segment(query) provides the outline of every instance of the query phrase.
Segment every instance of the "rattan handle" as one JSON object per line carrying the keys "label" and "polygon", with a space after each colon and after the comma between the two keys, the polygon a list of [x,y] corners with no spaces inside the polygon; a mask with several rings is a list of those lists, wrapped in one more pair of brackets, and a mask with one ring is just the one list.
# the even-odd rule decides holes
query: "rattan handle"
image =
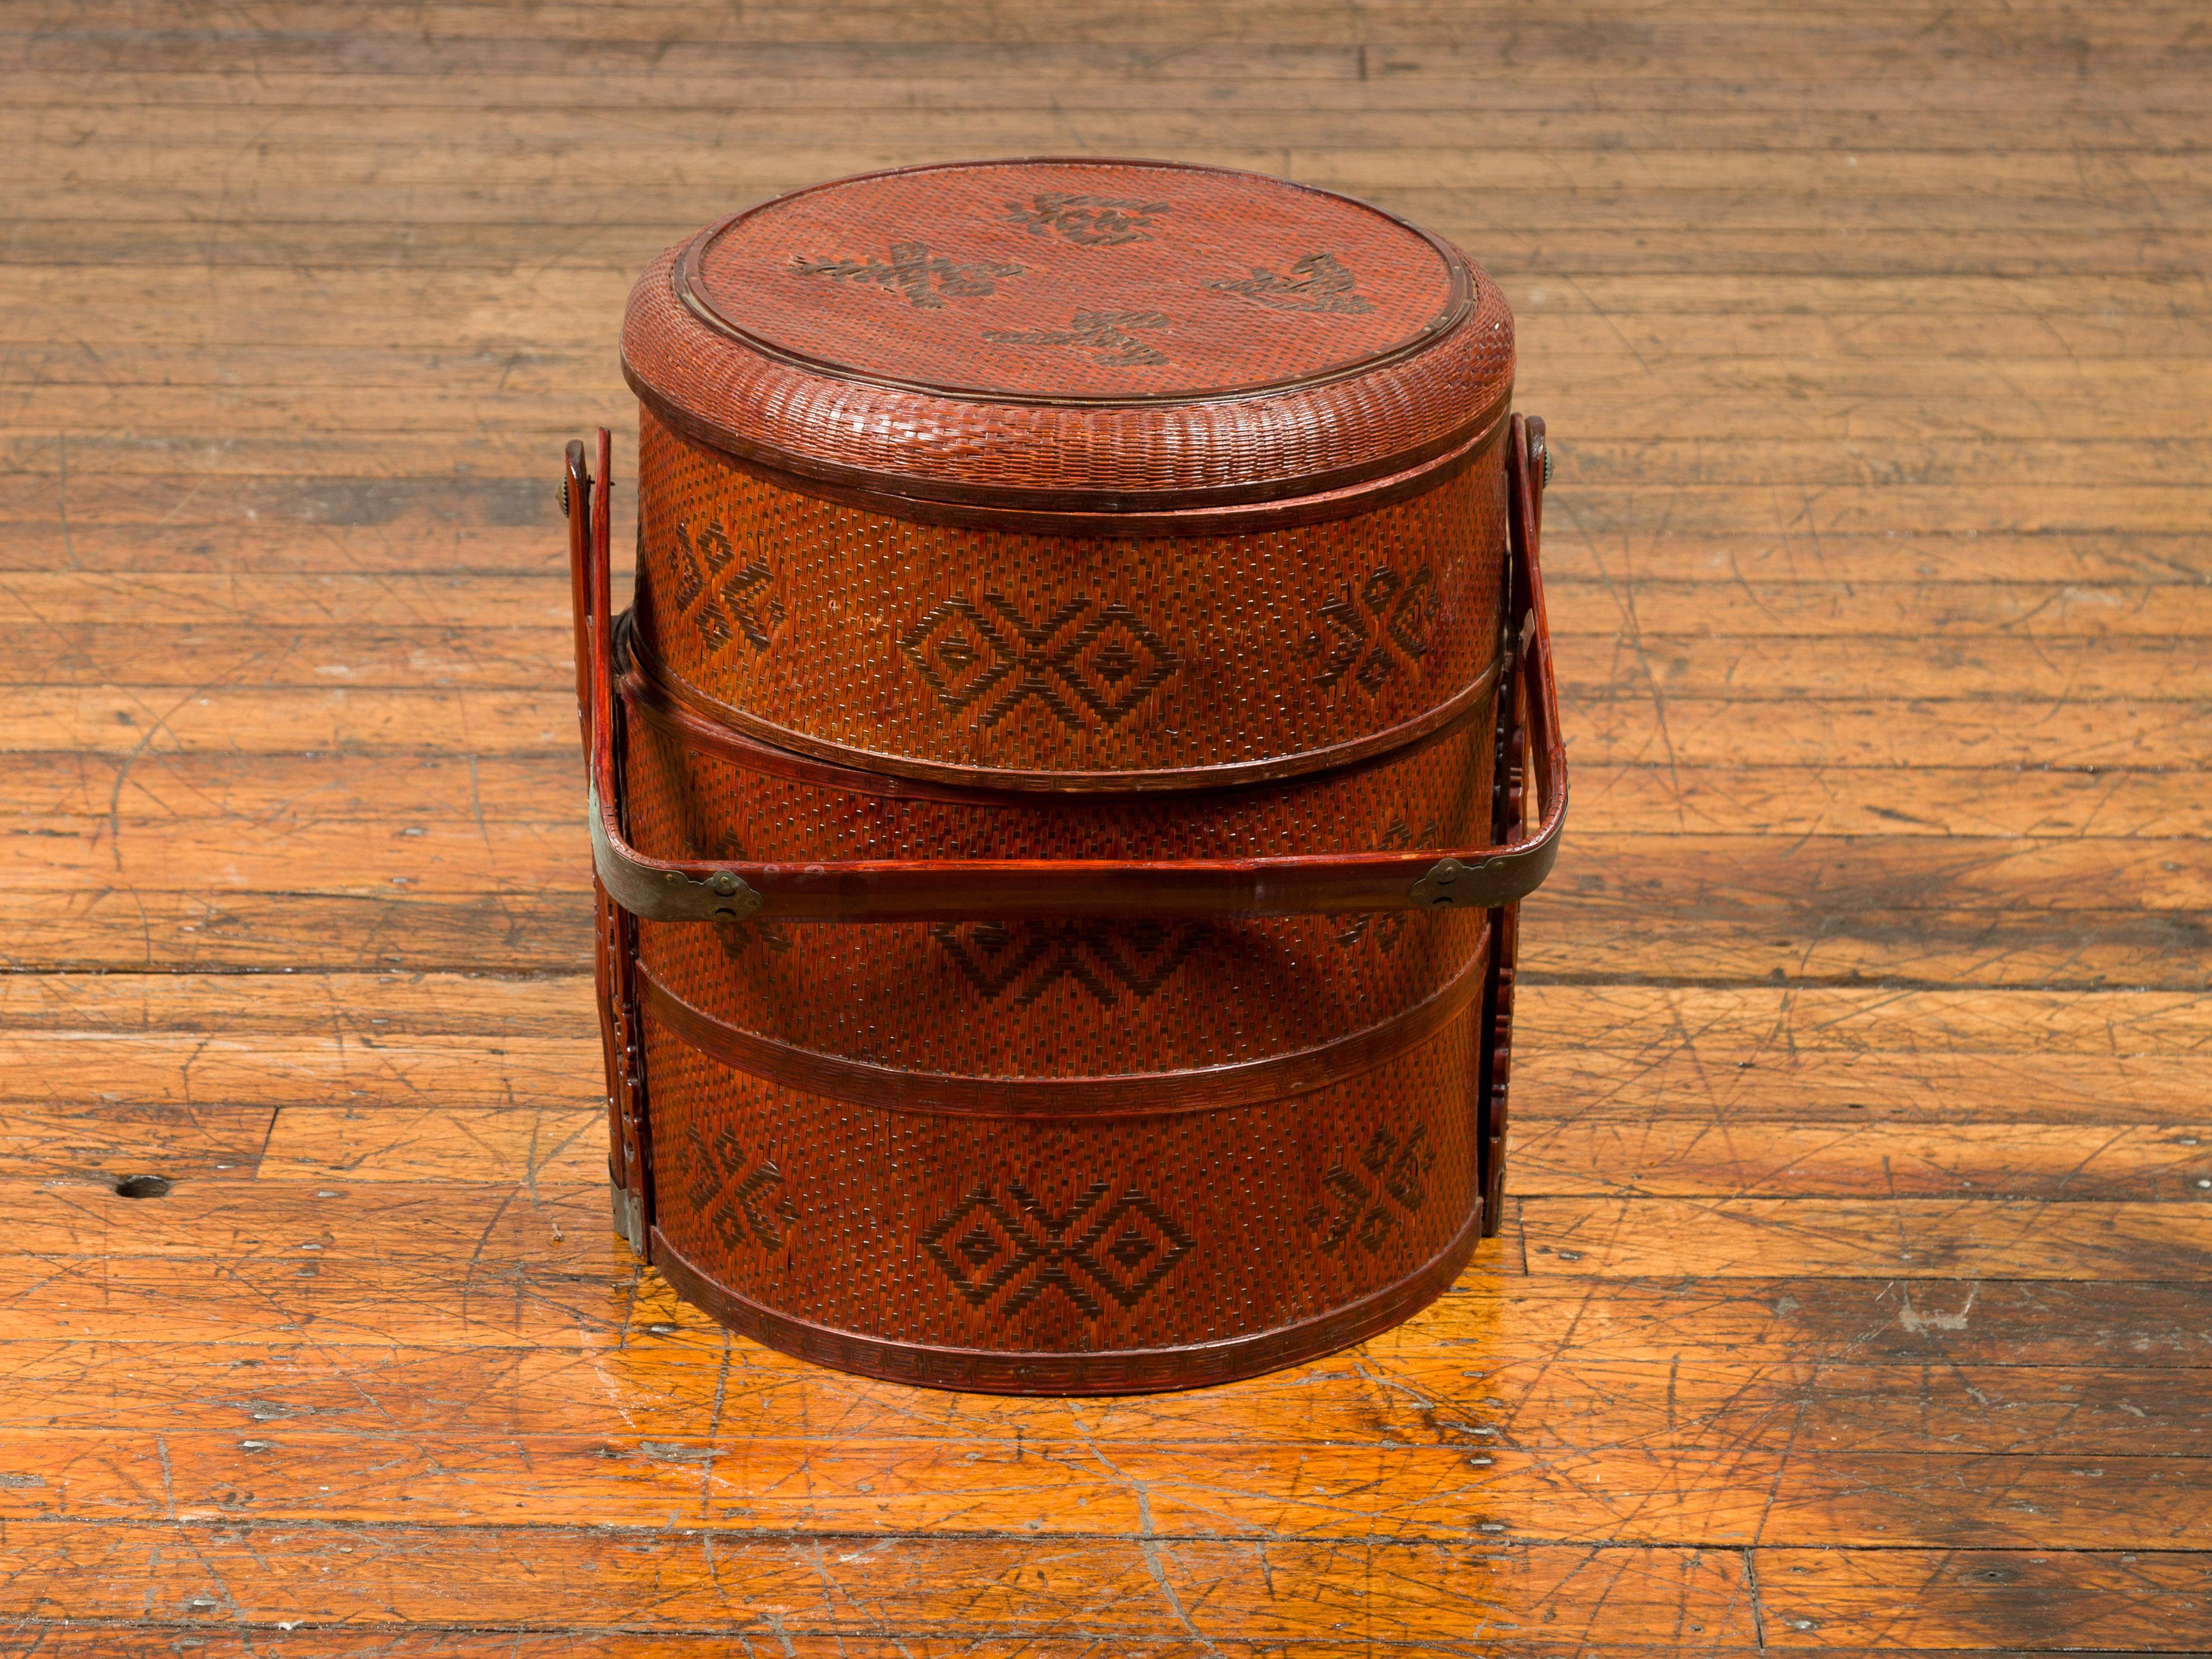
{"label": "rattan handle", "polygon": [[[1567,804],[1567,775],[1538,557],[1544,455],[1540,425],[1513,416],[1509,451],[1511,652],[1525,678],[1528,768],[1542,810],[1533,832],[1504,846],[1234,860],[862,860],[769,862],[670,860],[644,856],[625,840],[615,708],[605,480],[585,475],[582,444],[570,444],[564,489],[575,595],[580,691],[589,781],[589,819],[597,874],[608,896],[636,917],[656,921],[740,921],[757,915],[791,921],[866,922],[1322,915],[1450,908],[1495,910],[1520,900],[1543,882],[1554,861]],[[1498,718],[1511,719],[1513,698],[1499,696]]]}

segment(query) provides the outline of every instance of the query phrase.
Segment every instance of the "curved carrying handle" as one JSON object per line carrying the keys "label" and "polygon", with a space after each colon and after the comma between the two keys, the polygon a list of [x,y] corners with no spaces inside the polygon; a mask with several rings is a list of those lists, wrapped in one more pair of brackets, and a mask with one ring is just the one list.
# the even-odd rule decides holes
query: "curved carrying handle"
{"label": "curved carrying handle", "polygon": [[578,618],[579,675],[590,785],[589,819],[597,872],[608,896],[636,917],[658,921],[739,921],[757,915],[791,921],[845,921],[1147,918],[1346,914],[1450,908],[1497,910],[1531,893],[1548,874],[1555,858],[1567,802],[1567,775],[1537,552],[1545,459],[1541,424],[1514,415],[1508,452],[1510,566],[1507,645],[1525,676],[1528,760],[1542,814],[1532,834],[1504,846],[1240,860],[890,860],[738,862],[659,860],[639,854],[625,839],[616,739],[604,460],[588,526],[575,523],[582,446],[572,444],[564,498],[571,503],[571,548]]}

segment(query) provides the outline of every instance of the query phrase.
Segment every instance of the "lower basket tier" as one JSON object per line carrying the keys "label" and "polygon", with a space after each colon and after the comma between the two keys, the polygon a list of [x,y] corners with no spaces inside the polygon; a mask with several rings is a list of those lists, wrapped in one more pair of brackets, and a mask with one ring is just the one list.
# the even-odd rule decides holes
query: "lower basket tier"
{"label": "lower basket tier", "polygon": [[1401,1054],[1305,1093],[1225,1107],[1204,1104],[1204,1090],[1130,1115],[942,1112],[860,1104],[805,1093],[725,1065],[648,1012],[644,1025],[653,1178],[653,1259],[683,1295],[744,1334],[811,1361],[852,1371],[933,1386],[1006,1393],[1099,1395],[1199,1386],[1264,1372],[1346,1346],[1407,1318],[1447,1287],[1474,1251],[1481,1221],[1474,1115],[1479,1011],[1469,1009]]}

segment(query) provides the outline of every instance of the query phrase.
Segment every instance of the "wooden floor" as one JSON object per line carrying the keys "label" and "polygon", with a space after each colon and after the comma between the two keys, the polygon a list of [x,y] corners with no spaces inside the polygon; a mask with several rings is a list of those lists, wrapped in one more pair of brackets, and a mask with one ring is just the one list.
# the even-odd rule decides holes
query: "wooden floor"
{"label": "wooden floor", "polygon": [[[0,456],[6,1068],[0,1070],[0,1652],[414,1659],[1470,1654],[2212,1649],[2212,307],[2206,14],[2191,3],[1328,0],[534,4],[11,0],[0,8]],[[845,1380],[727,1337],[636,1267],[608,1232],[556,465],[562,440],[607,420],[625,477],[633,421],[612,347],[632,274],[708,217],[818,177],[928,158],[1024,152],[1140,153],[1250,166],[1369,196],[1459,239],[1502,281],[1521,319],[1520,405],[1548,417],[1560,464],[1546,549],[1577,793],[1567,852],[1529,916],[1505,1233],[1433,1310],[1364,1349],[1212,1395],[1068,1404],[952,1396]]]}

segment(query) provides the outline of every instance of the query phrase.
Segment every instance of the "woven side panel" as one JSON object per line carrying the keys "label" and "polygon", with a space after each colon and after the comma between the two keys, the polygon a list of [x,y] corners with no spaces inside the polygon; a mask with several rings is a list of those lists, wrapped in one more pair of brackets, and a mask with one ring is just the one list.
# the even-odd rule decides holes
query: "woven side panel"
{"label": "woven side panel", "polygon": [[1492,665],[1505,532],[1502,447],[1428,493],[1358,516],[1301,527],[1194,539],[1081,539],[918,524],[786,489],[726,465],[646,415],[641,418],[639,624],[660,663],[681,681],[760,721],[849,753],[955,766],[1079,773],[1207,767],[1313,753],[1419,720],[1462,696]]}
{"label": "woven side panel", "polygon": [[[1125,924],[963,922],[930,925],[641,924],[641,956],[658,976],[694,1006],[740,1027],[808,1050],[915,1071],[990,1076],[1099,1076],[1235,1064],[1304,1049],[1376,1024],[1435,995],[1467,971],[1481,947],[1480,913],[1396,913],[1368,915]],[[631,836],[644,852],[659,856],[803,861],[819,858],[1229,857],[1478,844],[1488,832],[1491,752],[1487,720],[1387,763],[1299,782],[1205,795],[1013,802],[876,794],[753,773],[641,720],[632,722],[628,770]]]}
{"label": "woven side panel", "polygon": [[1364,1076],[1297,1099],[1226,1111],[1075,1122],[949,1118],[875,1110],[793,1093],[722,1067],[647,1024],[659,1228],[691,1262],[740,1296],[816,1323],[887,1340],[981,1349],[1079,1352],[1184,1346],[1245,1335],[1328,1312],[1416,1271],[1466,1222],[1477,1195],[1469,1097],[1475,1021],[1463,1018],[1425,1046]]}

